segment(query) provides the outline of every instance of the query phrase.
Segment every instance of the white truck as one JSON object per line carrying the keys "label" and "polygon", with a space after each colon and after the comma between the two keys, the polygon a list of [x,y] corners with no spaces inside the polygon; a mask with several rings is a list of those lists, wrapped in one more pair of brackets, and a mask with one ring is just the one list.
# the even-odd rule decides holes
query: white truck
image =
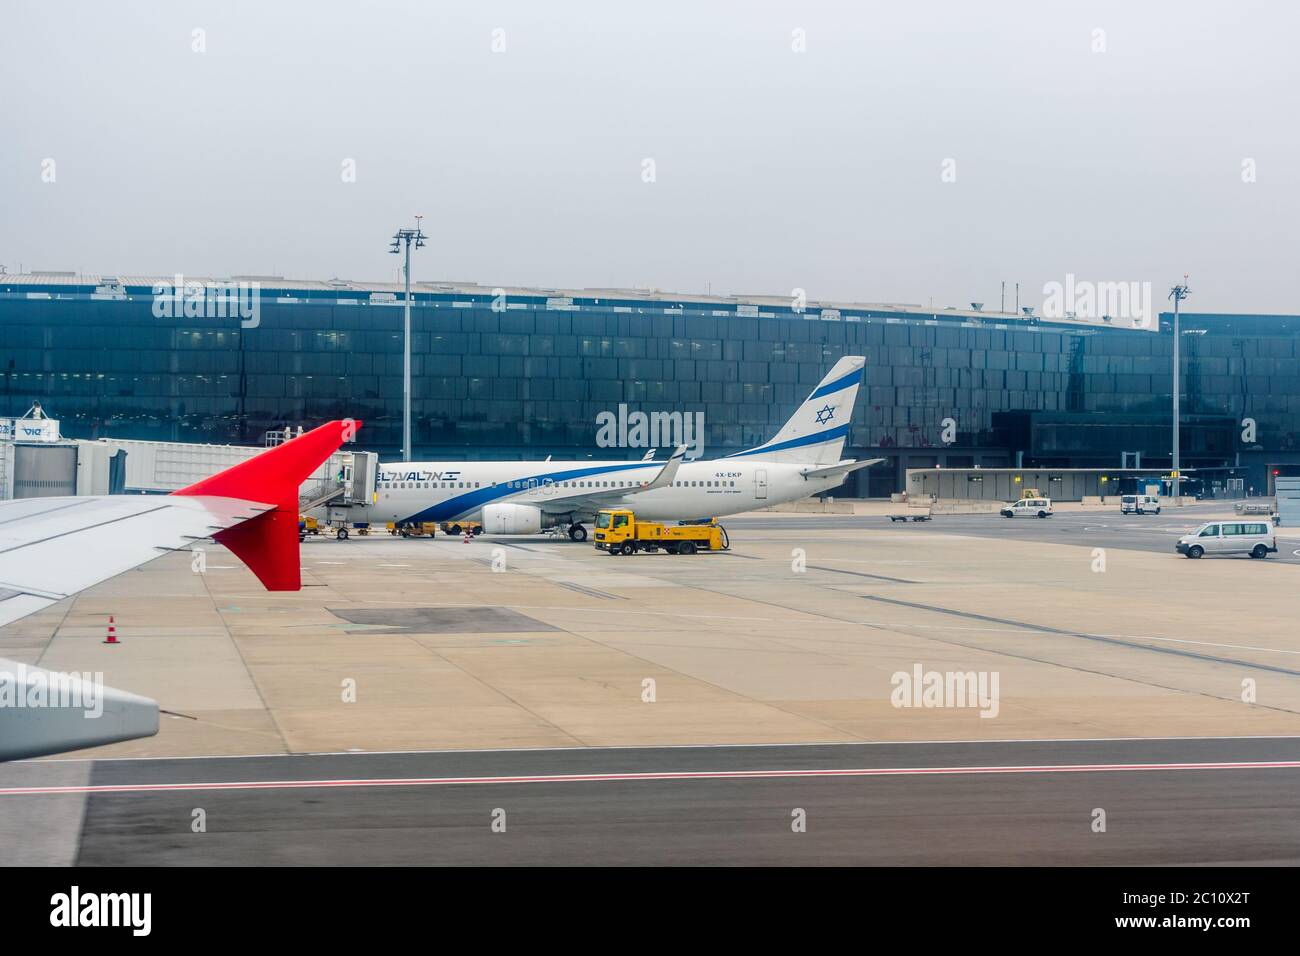
{"label": "white truck", "polygon": [[1051,499],[1039,497],[1023,498],[1002,508],[1000,514],[1006,518],[1029,517],[1046,518],[1051,516],[1053,512]]}

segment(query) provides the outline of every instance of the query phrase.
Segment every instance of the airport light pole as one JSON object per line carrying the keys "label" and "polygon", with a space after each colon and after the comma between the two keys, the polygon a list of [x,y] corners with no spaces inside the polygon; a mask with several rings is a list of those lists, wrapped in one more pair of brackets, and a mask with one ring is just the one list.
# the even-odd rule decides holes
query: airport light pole
{"label": "airport light pole", "polygon": [[1171,290],[1168,297],[1173,300],[1174,306],[1173,331],[1174,340],[1173,349],[1172,427],[1173,431],[1172,458],[1172,477],[1174,505],[1180,506],[1181,479],[1180,444],[1180,424],[1181,420],[1180,407],[1180,340],[1179,303],[1191,293],[1186,283],[1187,276],[1185,274],[1183,284],[1175,285]]}
{"label": "airport light pole", "polygon": [[411,412],[411,282],[410,265],[412,242],[416,249],[423,248],[425,237],[420,227],[421,216],[416,216],[417,226],[413,229],[407,228],[399,229],[393,236],[390,254],[401,254],[404,245],[405,258],[403,270],[405,283],[404,306],[404,351],[403,374],[403,461],[408,462],[412,460]]}

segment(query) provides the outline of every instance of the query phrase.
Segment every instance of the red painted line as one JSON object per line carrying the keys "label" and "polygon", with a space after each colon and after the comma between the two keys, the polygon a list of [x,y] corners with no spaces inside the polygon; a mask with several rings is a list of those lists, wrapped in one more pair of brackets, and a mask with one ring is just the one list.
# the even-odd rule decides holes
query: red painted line
{"label": "red painted line", "polygon": [[370,778],[223,782],[197,782],[0,788],[0,795],[96,794],[239,790],[277,790],[337,788],[455,786],[554,783],[775,779],[839,777],[944,776],[1012,774],[1090,773],[1229,770],[1300,769],[1300,760],[1286,761],[1055,765],[779,770],[653,772],[418,778]]}

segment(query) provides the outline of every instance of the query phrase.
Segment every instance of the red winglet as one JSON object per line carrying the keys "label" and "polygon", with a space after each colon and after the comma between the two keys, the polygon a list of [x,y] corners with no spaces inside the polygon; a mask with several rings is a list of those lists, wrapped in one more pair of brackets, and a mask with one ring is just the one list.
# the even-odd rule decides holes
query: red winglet
{"label": "red winglet", "polygon": [[227,497],[274,504],[275,509],[216,534],[214,539],[229,548],[246,563],[269,591],[299,590],[301,586],[298,532],[298,491],[301,484],[362,426],[360,421],[335,420],[174,493],[178,495]]}

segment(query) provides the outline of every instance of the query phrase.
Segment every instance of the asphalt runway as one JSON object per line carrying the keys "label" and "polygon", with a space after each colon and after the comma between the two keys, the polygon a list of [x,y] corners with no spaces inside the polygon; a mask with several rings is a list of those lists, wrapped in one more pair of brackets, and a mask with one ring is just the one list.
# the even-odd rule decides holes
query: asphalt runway
{"label": "asphalt runway", "polygon": [[[67,785],[65,768],[78,762],[27,763],[26,792],[0,786],[0,814],[8,801],[85,800],[74,862],[84,865],[550,865],[583,864],[618,865],[1031,865],[1296,864],[1300,857],[1300,737],[443,752],[94,761],[82,784]],[[193,832],[200,809],[206,830]],[[801,810],[806,831],[792,828]],[[50,778],[48,791],[38,778],[43,768]],[[1103,810],[1106,831],[1093,830]]]}
{"label": "asphalt runway", "polygon": [[[734,517],[720,520],[723,525],[734,530],[889,530],[920,534],[957,534],[991,538],[1149,551],[1186,561],[1173,550],[1177,540],[1210,519],[1267,520],[1267,516],[1236,516],[1229,506],[1200,504],[1177,511],[1164,511],[1159,515],[1121,515],[1117,509],[1112,512],[1058,512],[1048,519],[1007,519],[997,514],[936,515],[928,522],[891,523],[885,515],[812,515],[805,517]],[[1279,553],[1269,556],[1266,562],[1300,564],[1300,543],[1279,539]],[[1213,560],[1252,560],[1247,556],[1213,558]]]}

